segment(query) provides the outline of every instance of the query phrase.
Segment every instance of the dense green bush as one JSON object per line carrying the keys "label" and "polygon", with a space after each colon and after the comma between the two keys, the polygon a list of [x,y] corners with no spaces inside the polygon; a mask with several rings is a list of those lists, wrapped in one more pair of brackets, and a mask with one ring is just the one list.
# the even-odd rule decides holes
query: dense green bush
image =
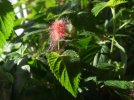
{"label": "dense green bush", "polygon": [[[134,86],[133,82],[134,76],[134,71],[133,67],[134,63],[134,55],[133,57],[134,47],[134,0],[21,0],[13,5],[7,0],[1,0],[0,3],[0,82],[1,86],[0,97],[4,100],[66,100],[133,100],[134,96],[134,92],[133,90]],[[18,18],[13,11],[16,7],[19,7],[23,4],[25,4],[28,15],[27,17]],[[19,36],[15,31],[20,28],[24,29],[23,33]],[[22,13],[23,8],[18,12]]]}

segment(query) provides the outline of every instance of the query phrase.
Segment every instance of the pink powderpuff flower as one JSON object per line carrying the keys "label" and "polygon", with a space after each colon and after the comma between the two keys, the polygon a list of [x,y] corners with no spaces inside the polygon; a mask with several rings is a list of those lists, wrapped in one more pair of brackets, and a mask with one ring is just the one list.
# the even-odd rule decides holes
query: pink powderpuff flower
{"label": "pink powderpuff flower", "polygon": [[129,96],[130,95],[133,99],[134,97],[134,89],[131,89]]}
{"label": "pink powderpuff flower", "polygon": [[52,24],[49,29],[50,33],[50,50],[57,50],[58,42],[61,40],[59,39],[64,39],[65,36],[67,32],[67,21],[65,19],[61,19],[59,20],[55,20]]}

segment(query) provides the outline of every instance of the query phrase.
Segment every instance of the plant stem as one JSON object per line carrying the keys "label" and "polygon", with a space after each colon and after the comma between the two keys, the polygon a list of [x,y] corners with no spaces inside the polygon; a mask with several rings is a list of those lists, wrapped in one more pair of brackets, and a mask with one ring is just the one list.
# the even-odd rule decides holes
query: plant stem
{"label": "plant stem", "polygon": [[58,39],[58,52],[60,49],[60,41]]}
{"label": "plant stem", "polygon": [[[111,10],[113,18],[113,26],[112,39],[111,43],[110,54],[112,54],[114,46],[115,37],[116,29],[116,21],[115,12],[115,8],[113,7],[111,7]],[[111,58],[109,62],[111,63]]]}
{"label": "plant stem", "polygon": [[115,37],[116,29],[116,23],[115,18],[116,20],[115,15],[115,8],[113,7],[112,6],[111,10],[113,17],[113,29],[112,40],[110,52],[111,54],[113,52],[114,44]]}

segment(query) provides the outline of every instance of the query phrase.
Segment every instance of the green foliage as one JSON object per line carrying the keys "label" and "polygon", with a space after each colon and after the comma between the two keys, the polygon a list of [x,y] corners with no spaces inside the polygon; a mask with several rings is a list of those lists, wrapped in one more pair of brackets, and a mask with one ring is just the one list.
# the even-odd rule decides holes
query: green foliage
{"label": "green foliage", "polygon": [[46,7],[48,8],[56,6],[56,1],[55,0],[51,0],[47,1],[47,0],[45,2]]}
{"label": "green foliage", "polygon": [[96,17],[104,8],[109,7],[114,7],[123,3],[124,3],[128,2],[124,0],[110,0],[107,2],[97,3],[93,9],[92,10],[93,13]]}
{"label": "green foliage", "polygon": [[80,79],[80,74],[81,76],[79,62],[79,58],[78,54],[75,53],[77,52],[70,50],[68,50],[66,51],[61,55],[59,55],[59,54],[55,52],[51,52],[47,54],[48,62],[48,63],[50,67],[50,68],[55,76],[64,87],[75,97],[77,96],[79,83]]}
{"label": "green foliage", "polygon": [[[16,100],[61,100],[63,99],[68,100],[133,100],[132,96],[134,85],[133,87],[134,71],[133,67],[134,63],[134,58],[133,54],[134,50],[134,33],[133,29],[134,25],[134,0],[20,0],[15,4],[13,6],[14,8],[18,7],[21,9],[15,14],[19,13],[22,15],[19,19],[16,15],[15,19],[12,6],[8,0],[0,0],[0,47],[3,52],[1,52],[0,57],[0,98],[4,96],[1,95],[9,94],[7,92],[8,89],[10,91],[11,99]],[[50,50],[50,40],[49,36],[50,26],[56,19],[61,19],[61,18],[66,20],[67,22],[65,26],[67,26],[66,36],[59,41],[59,46],[58,50]],[[21,29],[25,30],[21,33],[19,36],[16,30]],[[23,10],[26,9],[28,16],[24,17]],[[25,8],[20,7],[24,3]],[[57,31],[60,28],[56,28]]]}
{"label": "green foliage", "polygon": [[6,41],[6,39],[8,39],[10,35],[12,30],[13,30],[14,22],[15,17],[14,16],[13,8],[10,2],[6,0],[2,0],[0,3],[0,48],[4,48],[3,47]]}
{"label": "green foliage", "polygon": [[118,89],[128,90],[134,87],[134,84],[130,82],[126,81],[116,80],[109,80],[104,82],[105,85],[113,88]]}
{"label": "green foliage", "polygon": [[13,83],[14,78],[13,77],[9,72],[7,72],[1,68],[0,69],[0,79],[4,80],[10,83]]}
{"label": "green foliage", "polygon": [[96,16],[105,8],[107,7],[107,2],[102,2],[104,3],[99,3],[95,5],[95,6],[92,10],[93,14]]}
{"label": "green foliage", "polygon": [[107,5],[110,7],[115,7],[115,6],[128,2],[125,0],[109,0]]}
{"label": "green foliage", "polygon": [[121,68],[123,69],[122,74],[125,74],[126,72],[127,61],[127,57],[125,49],[116,41],[115,42],[115,46],[119,49],[121,57],[121,61],[122,65]]}

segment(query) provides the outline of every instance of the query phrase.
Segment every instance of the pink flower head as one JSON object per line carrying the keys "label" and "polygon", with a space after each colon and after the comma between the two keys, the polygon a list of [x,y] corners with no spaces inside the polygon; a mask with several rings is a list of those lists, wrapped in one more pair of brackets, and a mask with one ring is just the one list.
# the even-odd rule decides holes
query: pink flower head
{"label": "pink flower head", "polygon": [[59,20],[55,20],[50,27],[50,49],[53,50],[57,48],[58,42],[60,39],[64,39],[65,35],[67,32],[67,24],[66,26],[67,22],[65,19],[61,19]]}
{"label": "pink flower head", "polygon": [[131,90],[129,95],[133,98],[134,98],[134,89]]}

